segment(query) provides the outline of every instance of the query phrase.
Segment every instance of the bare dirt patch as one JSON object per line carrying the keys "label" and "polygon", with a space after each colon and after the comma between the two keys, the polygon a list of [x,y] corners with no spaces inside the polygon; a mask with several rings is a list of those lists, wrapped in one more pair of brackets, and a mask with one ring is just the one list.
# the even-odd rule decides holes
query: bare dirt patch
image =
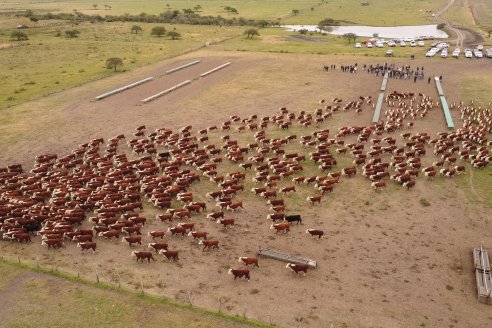
{"label": "bare dirt patch", "polygon": [[[385,327],[448,326],[485,327],[490,325],[489,307],[476,301],[470,251],[480,243],[491,246],[489,210],[472,206],[456,188],[465,175],[453,180],[441,178],[429,182],[419,177],[416,189],[407,192],[392,182],[384,192],[374,192],[364,178],[343,179],[332,194],[327,195],[320,206],[309,207],[304,198],[313,193],[312,187],[301,186],[297,195],[286,196],[289,214],[302,213],[304,225],[294,226],[288,235],[275,235],[269,228],[268,209],[264,202],[245,190],[237,196],[246,203],[243,211],[231,214],[238,222],[234,228],[225,230],[202,214],[192,218],[199,229],[207,231],[222,242],[220,251],[204,251],[189,238],[166,237],[166,241],[181,252],[179,263],[170,263],[161,259],[149,265],[134,262],[130,255],[132,250],[125,243],[97,240],[100,249],[97,254],[80,255],[80,250],[72,244],[61,250],[50,250],[40,247],[39,236],[31,245],[0,243],[2,253],[51,266],[92,279],[96,273],[105,281],[120,279],[124,286],[139,289],[141,280],[146,291],[181,301],[201,306],[217,310],[219,305],[225,311],[291,327],[381,326]],[[338,59],[330,57],[200,53],[203,64],[100,102],[90,102],[91,97],[112,88],[100,82],[78,93],[83,94],[44,119],[48,127],[34,125],[25,138],[7,148],[1,159],[2,165],[16,161],[29,165],[34,155],[50,152],[67,153],[78,144],[100,136],[107,138],[123,132],[129,137],[137,125],[146,124],[148,132],[161,127],[177,129],[190,123],[195,130],[226,121],[232,114],[244,117],[254,114],[261,116],[276,115],[279,107],[285,106],[295,113],[304,110],[311,112],[318,108],[320,99],[343,98],[344,103],[370,95],[376,98],[381,82],[380,77],[365,73],[322,72],[322,64],[381,63],[385,60],[404,63],[395,59]],[[254,256],[259,247],[269,247],[317,260],[320,268],[308,272],[306,277],[293,277],[282,262],[260,259],[260,269],[252,269],[252,281],[235,281],[227,273],[228,268],[239,266],[237,256]],[[444,75],[444,91],[450,95],[450,102],[459,100],[455,81],[461,75],[457,68],[479,72],[486,62],[420,61],[404,62],[424,67],[427,75]],[[309,128],[295,127],[286,131],[271,127],[266,132],[271,137],[311,134],[315,129],[330,129],[332,134],[343,125],[369,125],[372,117],[372,106],[365,106],[361,114],[350,111],[334,115],[332,119]],[[231,60],[233,65],[205,79],[194,80],[192,84],[146,106],[135,106],[142,97],[185,79],[194,78],[201,70]],[[421,81],[390,79],[387,91],[415,92],[438,97],[434,86]],[[417,120],[410,132],[445,132],[444,117],[436,108],[425,119]],[[144,229],[144,245],[150,241],[145,232],[166,228],[170,225],[151,220],[158,210],[147,205],[142,213],[151,221]],[[198,201],[206,201],[209,209],[215,209],[214,203],[205,198],[205,193],[218,187],[207,181],[191,187]],[[327,232],[326,238],[319,240],[309,239],[304,230],[314,227]],[[244,144],[253,141],[252,133],[226,132]],[[166,64],[158,71],[184,63],[198,56],[194,54]],[[238,166],[227,162],[221,166],[220,173],[239,170]],[[220,144],[223,132],[210,133],[210,143]],[[295,142],[286,147],[288,151],[310,152]],[[339,168],[351,165],[352,158],[341,154]],[[305,175],[320,173],[314,164],[306,164]],[[247,174],[246,190],[253,188],[251,172]],[[425,165],[436,159],[430,155],[425,157]],[[459,113],[453,111],[453,118],[459,123]],[[420,199],[426,199],[430,206],[422,206]],[[390,135],[399,139],[399,131]]]}

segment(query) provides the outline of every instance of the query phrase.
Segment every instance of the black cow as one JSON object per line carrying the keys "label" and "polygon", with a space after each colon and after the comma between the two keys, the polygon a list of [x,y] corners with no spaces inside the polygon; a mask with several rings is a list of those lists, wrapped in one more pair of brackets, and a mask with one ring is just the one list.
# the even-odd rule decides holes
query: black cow
{"label": "black cow", "polygon": [[41,230],[42,227],[40,223],[36,221],[30,223],[28,223],[23,226],[23,228],[26,232],[31,233],[33,233],[37,231]]}
{"label": "black cow", "polygon": [[301,224],[302,222],[302,220],[301,215],[289,215],[285,216],[284,220],[290,223],[297,222],[295,223]]}

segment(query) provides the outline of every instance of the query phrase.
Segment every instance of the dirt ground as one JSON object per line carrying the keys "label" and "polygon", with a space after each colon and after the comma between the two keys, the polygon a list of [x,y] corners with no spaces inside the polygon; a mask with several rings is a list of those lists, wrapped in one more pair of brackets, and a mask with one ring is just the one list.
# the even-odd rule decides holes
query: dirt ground
{"label": "dirt ground", "polygon": [[[226,311],[289,327],[490,327],[492,320],[490,307],[477,302],[471,254],[472,247],[492,245],[490,211],[486,204],[473,202],[458,186],[471,183],[471,170],[467,166],[467,174],[451,179],[438,178],[430,182],[419,176],[415,190],[408,191],[389,181],[386,191],[375,192],[367,179],[360,176],[343,180],[318,206],[310,206],[304,198],[315,193],[311,186],[302,186],[296,195],[286,196],[288,214],[302,214],[304,224],[293,227],[288,235],[276,235],[269,229],[270,223],[266,218],[269,211],[264,201],[245,191],[237,196],[245,205],[243,211],[231,214],[237,221],[236,227],[226,231],[202,215],[192,217],[199,229],[207,231],[222,243],[219,251],[204,251],[188,238],[166,237],[166,241],[181,253],[179,263],[169,263],[161,259],[151,265],[136,263],[130,256],[131,250],[125,243],[98,240],[99,253],[82,255],[73,243],[61,250],[48,250],[41,247],[39,237],[29,246],[0,242],[1,252],[6,256],[36,262],[93,279],[96,274],[104,281],[121,281],[124,285],[139,288],[141,280],[147,292],[212,309]],[[39,114],[39,121],[23,131],[23,137],[1,152],[0,166],[17,162],[30,165],[35,155],[54,152],[62,154],[95,137],[110,137],[120,133],[130,136],[137,125],[145,124],[148,132],[161,127],[176,129],[191,123],[195,130],[224,122],[231,115],[272,115],[284,106],[294,112],[316,110],[319,99],[343,98],[344,103],[365,96],[377,97],[382,78],[366,73],[322,72],[323,64],[374,64],[386,61],[423,66],[427,75],[444,75],[443,86],[449,103],[461,100],[458,81],[464,69],[471,74],[481,74],[491,63],[484,61],[407,61],[388,59],[287,55],[219,53],[203,51],[162,63],[155,71],[128,78],[127,83],[149,76],[160,76],[165,70],[196,59],[203,60],[200,64],[98,102],[91,101],[94,96],[125,84],[121,79],[117,82],[102,81],[50,98],[53,103],[62,104],[45,116]],[[260,258],[260,268],[252,270],[251,282],[235,281],[226,273],[230,267],[240,267],[237,256],[254,256],[261,246],[317,260],[320,266],[303,277],[292,276],[283,262]],[[295,127],[285,132],[273,127],[267,128],[267,136],[305,135],[319,129],[330,128],[331,134],[343,125],[371,125],[372,106],[366,105],[360,115],[352,111],[335,114],[331,120],[310,128]],[[435,86],[424,81],[390,79],[387,91],[424,93],[438,100]],[[446,128],[441,110],[437,107],[424,119],[418,119],[409,132],[427,132],[433,136]],[[139,100],[188,79],[193,83],[146,105],[139,105]],[[144,215],[151,221],[144,229],[144,245],[150,241],[145,232],[166,228],[170,225],[151,220],[158,211],[146,205]],[[211,183],[203,182],[191,187],[197,200],[207,201],[209,210],[215,209],[214,204],[205,198],[205,193],[218,188]],[[199,78],[199,74],[230,60],[232,65],[206,78]],[[318,228],[325,231],[326,237],[318,241],[307,237],[306,228]],[[229,133],[243,144],[253,141],[252,133]],[[303,175],[322,174],[312,163],[307,162]],[[285,149],[307,154],[310,150],[294,142]],[[239,170],[235,164],[225,163],[218,168],[223,173]],[[347,155],[340,155],[338,168],[349,166],[352,159]],[[429,147],[422,163],[427,165],[436,160]],[[222,132],[210,133],[210,143],[220,143]],[[250,171],[245,184],[247,191],[253,187]],[[460,126],[459,112],[452,112],[455,123]],[[400,140],[399,131],[390,135]],[[285,179],[281,186],[292,184]],[[430,206],[421,205],[424,199]]]}

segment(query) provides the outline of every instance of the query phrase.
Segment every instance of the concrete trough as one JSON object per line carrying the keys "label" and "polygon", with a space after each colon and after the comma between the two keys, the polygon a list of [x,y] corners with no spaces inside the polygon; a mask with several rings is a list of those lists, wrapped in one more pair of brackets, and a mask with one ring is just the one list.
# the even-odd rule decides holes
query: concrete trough
{"label": "concrete trough", "polygon": [[201,77],[204,77],[209,75],[230,65],[231,63],[232,62],[228,62],[224,64],[217,67],[202,74],[201,73]]}
{"label": "concrete trough", "polygon": [[146,103],[150,102],[158,98],[176,90],[182,87],[191,83],[191,80],[187,80],[185,81],[180,83],[170,88],[151,96],[142,100],[141,102],[145,104]]}
{"label": "concrete trough", "polygon": [[201,60],[195,60],[195,61],[182,65],[172,69],[166,71],[165,74],[170,74],[172,73],[186,68],[197,64],[201,62]]}
{"label": "concrete trough", "polygon": [[155,78],[151,77],[147,77],[149,78],[146,78],[119,88],[108,92],[103,94],[96,97],[95,96],[95,100],[101,100],[108,97],[113,95],[127,90],[141,85],[151,81]]}
{"label": "concrete trough", "polygon": [[314,260],[304,258],[296,256],[289,255],[276,250],[264,248],[259,250],[258,255],[261,256],[278,260],[289,263],[304,264],[306,264],[312,268],[317,268],[317,262]]}

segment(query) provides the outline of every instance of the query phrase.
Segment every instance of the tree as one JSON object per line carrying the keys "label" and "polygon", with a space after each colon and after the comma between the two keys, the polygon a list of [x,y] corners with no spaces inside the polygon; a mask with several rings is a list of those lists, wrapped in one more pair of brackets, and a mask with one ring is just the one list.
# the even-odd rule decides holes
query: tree
{"label": "tree", "polygon": [[137,33],[138,35],[138,33],[143,31],[141,27],[138,25],[133,25],[131,29],[132,34],[134,31],[136,35]]}
{"label": "tree", "polygon": [[292,13],[294,16],[298,15],[300,11],[298,9],[294,9],[293,8]]}
{"label": "tree", "polygon": [[347,33],[342,36],[342,37],[348,40],[349,44],[350,43],[352,39],[355,42],[357,38],[357,35],[353,33]]}
{"label": "tree", "polygon": [[324,19],[318,23],[318,27],[320,30],[329,31],[327,32],[331,31],[333,26],[338,26],[339,24],[339,22],[331,18],[327,18],[325,19]]}
{"label": "tree", "polygon": [[246,38],[253,38],[254,36],[258,36],[260,35],[258,31],[259,30],[253,29],[249,29],[243,32],[245,33],[242,33],[248,37]]}
{"label": "tree", "polygon": [[36,17],[30,16],[29,19],[33,24],[35,26],[38,21],[38,19]]}
{"label": "tree", "polygon": [[172,40],[176,40],[180,38],[181,38],[181,34],[175,31],[169,31],[167,34],[167,36],[171,37]]}
{"label": "tree", "polygon": [[94,9],[95,10],[96,10],[98,6],[98,4],[94,4],[92,5]]}
{"label": "tree", "polygon": [[200,11],[202,8],[200,4],[197,5],[193,8],[195,12],[196,11]]}
{"label": "tree", "polygon": [[191,9],[183,9],[183,13],[186,15],[190,15],[194,14],[194,11]]}
{"label": "tree", "polygon": [[300,29],[299,32],[300,34],[305,35],[309,32],[308,31],[307,29]]}
{"label": "tree", "polygon": [[116,57],[112,57],[106,60],[106,68],[110,69],[114,69],[115,73],[117,68],[118,67],[123,65],[123,60],[120,58]]}
{"label": "tree", "polygon": [[231,8],[230,11],[230,13],[234,14],[238,14],[238,10],[235,8]]}
{"label": "tree", "polygon": [[16,39],[17,41],[21,41],[28,40],[28,36],[23,32],[19,31],[13,31],[11,35],[12,39]]}
{"label": "tree", "polygon": [[160,37],[166,33],[166,29],[162,26],[157,26],[152,28],[151,35],[154,35]]}

